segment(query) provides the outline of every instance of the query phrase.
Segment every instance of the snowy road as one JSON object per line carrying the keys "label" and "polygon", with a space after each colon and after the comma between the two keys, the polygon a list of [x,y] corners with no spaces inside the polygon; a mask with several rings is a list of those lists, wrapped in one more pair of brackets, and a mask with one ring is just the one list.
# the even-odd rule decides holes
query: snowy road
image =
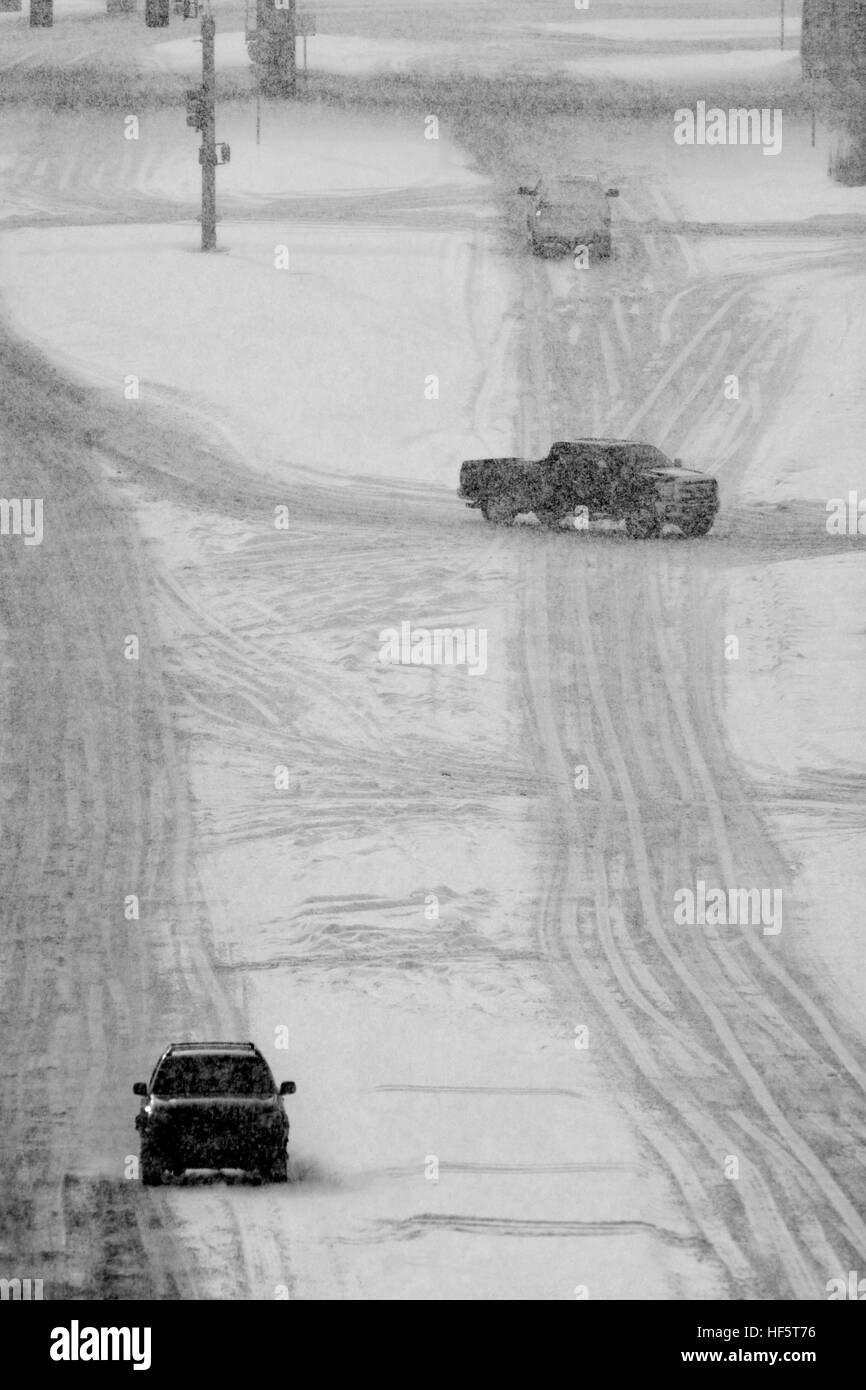
{"label": "snowy road", "polygon": [[[189,192],[166,123],[147,146],[84,178],[61,153],[34,178],[30,137],[4,174],[12,227],[1,243],[4,490],[46,499],[46,540],[37,550],[2,542],[3,899],[9,908],[0,963],[5,1030],[3,1155],[19,1251],[56,1290],[125,1297],[460,1298],[814,1298],[866,1248],[862,1180],[866,1082],[856,999],[838,988],[840,939],[819,915],[827,885],[791,851],[805,811],[820,816],[827,768],[750,767],[748,739],[731,725],[763,678],[739,582],[786,564],[844,564],[851,548],[825,536],[822,485],[843,487],[847,453],[796,487],[807,461],[779,431],[793,411],[815,412],[826,388],[818,362],[860,288],[855,235],[803,228],[774,186],[776,229],[744,263],[630,144],[605,132],[612,165],[623,169],[617,262],[587,276],[515,255],[497,196],[444,141],[437,170],[417,176],[417,133],[395,125],[388,180],[373,169],[380,131],[358,132],[339,165],[367,171],[352,187],[303,185],[302,219],[287,218],[285,191],[299,180],[273,160],[225,191],[220,319],[254,352],[232,379],[230,334],[213,360],[207,292],[178,301]],[[707,541],[628,542],[620,534],[490,530],[452,496],[459,459],[470,451],[542,453],[551,439],[589,433],[643,436],[720,476],[724,513]],[[293,1178],[288,1191],[190,1178],[156,1195],[128,1178],[134,1144],[132,1087],[170,1037],[254,1036],[279,1074],[293,1077]],[[382,667],[378,633],[405,620],[486,630],[488,672]],[[698,881],[781,890],[785,928],[675,926],[673,893]],[[306,276],[288,291],[253,289],[287,219]],[[447,383],[430,428],[406,402],[430,371]],[[294,144],[300,163],[347,134],[325,121]],[[271,295],[285,323],[301,304],[313,325],[298,345],[269,319]],[[862,834],[861,764],[847,802],[850,823]],[[124,402],[120,382],[140,374],[142,400]],[[729,634],[740,633],[740,662],[724,658]],[[735,404],[721,390],[732,373],[744,388]],[[140,659],[123,659],[129,633],[140,637]],[[140,919],[124,920],[124,899],[139,896]],[[292,524],[275,530],[274,507],[285,504]],[[270,1041],[288,1026],[288,1054]]]}

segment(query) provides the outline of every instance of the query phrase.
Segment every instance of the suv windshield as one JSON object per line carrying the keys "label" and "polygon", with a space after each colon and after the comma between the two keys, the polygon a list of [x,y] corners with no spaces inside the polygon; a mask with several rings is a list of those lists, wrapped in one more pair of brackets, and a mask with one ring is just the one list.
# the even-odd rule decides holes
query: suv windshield
{"label": "suv windshield", "polygon": [[274,1094],[276,1089],[268,1067],[263,1059],[254,1056],[216,1055],[173,1055],[165,1059],[154,1080],[153,1091],[158,1095],[172,1097],[184,1096],[191,1097],[230,1095],[266,1096]]}
{"label": "suv windshield", "polygon": [[602,189],[600,184],[593,179],[582,177],[569,177],[565,176],[551,180],[543,186],[553,197],[570,198],[576,196],[595,198],[602,197]]}
{"label": "suv windshield", "polygon": [[588,207],[586,203],[557,201],[553,202],[544,200],[539,205],[539,210],[542,216],[559,217],[568,217],[572,218],[576,215],[592,213],[596,210]]}

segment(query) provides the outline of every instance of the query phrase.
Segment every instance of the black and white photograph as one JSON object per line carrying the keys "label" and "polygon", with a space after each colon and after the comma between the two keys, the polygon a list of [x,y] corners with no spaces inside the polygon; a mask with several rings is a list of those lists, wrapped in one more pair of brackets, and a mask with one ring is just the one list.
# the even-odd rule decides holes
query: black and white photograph
{"label": "black and white photograph", "polygon": [[661,1369],[689,1362],[822,1363],[819,1305],[866,1297],[866,0],[0,0],[0,1303],[34,1369],[112,1360],[159,1375],[168,1358],[158,1319],[197,1302],[215,1341],[266,1304],[278,1368],[294,1302],[571,1302],[570,1328],[589,1339],[669,1325]]}

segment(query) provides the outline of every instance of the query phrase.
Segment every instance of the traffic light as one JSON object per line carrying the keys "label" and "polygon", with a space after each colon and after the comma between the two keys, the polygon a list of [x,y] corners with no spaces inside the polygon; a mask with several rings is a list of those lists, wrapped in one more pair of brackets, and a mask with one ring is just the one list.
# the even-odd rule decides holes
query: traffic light
{"label": "traffic light", "polygon": [[29,22],[31,27],[53,27],[53,0],[30,0],[30,7]]}
{"label": "traffic light", "polygon": [[185,93],[186,107],[186,124],[191,127],[200,131],[204,131],[207,119],[207,111],[204,88],[199,86],[191,89],[187,89]]}
{"label": "traffic light", "polygon": [[145,22],[148,27],[165,27],[169,25],[169,0],[145,0]]}

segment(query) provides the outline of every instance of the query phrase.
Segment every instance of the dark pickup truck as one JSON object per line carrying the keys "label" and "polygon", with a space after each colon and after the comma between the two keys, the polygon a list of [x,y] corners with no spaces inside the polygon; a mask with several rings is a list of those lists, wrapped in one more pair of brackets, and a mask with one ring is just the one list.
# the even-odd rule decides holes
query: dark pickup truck
{"label": "dark pickup truck", "polygon": [[671,460],[655,446],[625,440],[585,439],[554,443],[546,457],[537,461],[508,458],[468,460],[461,464],[458,494],[471,507],[478,507],[487,521],[510,525],[522,513],[534,513],[542,525],[555,526],[568,517],[585,521],[601,517],[624,521],[627,533],[636,539],[660,536],[664,524],[676,525],[686,537],[707,535],[719,509],[718,484],[713,477],[682,467],[680,460]]}

